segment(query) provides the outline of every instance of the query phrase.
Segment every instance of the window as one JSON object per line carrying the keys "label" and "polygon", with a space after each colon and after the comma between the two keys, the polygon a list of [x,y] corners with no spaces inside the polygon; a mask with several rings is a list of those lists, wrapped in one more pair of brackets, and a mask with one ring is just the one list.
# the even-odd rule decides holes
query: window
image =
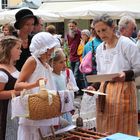
{"label": "window", "polygon": [[8,8],[7,7],[7,0],[2,0],[2,9]]}

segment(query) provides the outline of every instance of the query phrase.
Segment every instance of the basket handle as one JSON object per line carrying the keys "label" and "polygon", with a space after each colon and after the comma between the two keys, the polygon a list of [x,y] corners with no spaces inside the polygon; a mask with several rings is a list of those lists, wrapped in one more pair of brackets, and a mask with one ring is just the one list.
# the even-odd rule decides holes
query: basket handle
{"label": "basket handle", "polygon": [[[39,83],[40,91],[44,91],[45,90],[46,92],[45,81],[46,80],[42,79],[38,81],[40,82]],[[52,94],[48,94],[49,105],[51,105],[53,103],[53,99]],[[41,95],[40,96],[41,98]],[[43,96],[43,98],[44,98],[44,97]]]}
{"label": "basket handle", "polygon": [[43,79],[39,80],[39,84],[40,90],[46,90],[45,85],[45,81],[46,80]]}

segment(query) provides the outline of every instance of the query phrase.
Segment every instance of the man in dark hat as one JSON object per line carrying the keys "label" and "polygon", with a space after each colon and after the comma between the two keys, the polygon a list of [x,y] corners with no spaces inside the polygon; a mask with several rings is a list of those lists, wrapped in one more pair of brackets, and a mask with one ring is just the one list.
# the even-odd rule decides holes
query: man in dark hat
{"label": "man in dark hat", "polygon": [[35,23],[37,19],[36,17],[31,10],[27,9],[22,9],[18,11],[15,15],[15,17],[16,21],[14,25],[17,30],[18,30],[15,35],[22,40],[22,49],[21,47],[22,52],[20,57],[20,61],[19,59],[16,64],[16,68],[20,71],[27,58],[30,56],[30,52],[29,47],[31,40],[32,36],[30,35],[33,30],[34,26],[34,22]]}

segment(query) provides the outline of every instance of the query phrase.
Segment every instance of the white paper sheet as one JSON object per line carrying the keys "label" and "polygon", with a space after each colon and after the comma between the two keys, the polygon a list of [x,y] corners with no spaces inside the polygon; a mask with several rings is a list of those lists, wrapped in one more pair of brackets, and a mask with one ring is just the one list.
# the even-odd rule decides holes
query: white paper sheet
{"label": "white paper sheet", "polygon": [[81,90],[88,93],[90,93],[98,95],[105,95],[107,94],[97,91],[90,90],[84,89]]}

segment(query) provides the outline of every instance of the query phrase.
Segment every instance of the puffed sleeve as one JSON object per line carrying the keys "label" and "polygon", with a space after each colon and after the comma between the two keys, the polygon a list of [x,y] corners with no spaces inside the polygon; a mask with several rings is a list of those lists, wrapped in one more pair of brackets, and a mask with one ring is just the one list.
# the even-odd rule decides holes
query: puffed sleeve
{"label": "puffed sleeve", "polygon": [[131,65],[131,70],[133,70],[134,74],[135,77],[140,76],[140,59],[139,61],[140,57],[140,52],[138,48],[137,46],[136,48],[136,44],[135,44],[131,41],[129,41],[129,46],[128,44],[125,48],[125,54],[127,58]]}
{"label": "puffed sleeve", "polygon": [[6,73],[2,71],[0,71],[0,82],[3,83],[7,83],[8,81],[8,77]]}

